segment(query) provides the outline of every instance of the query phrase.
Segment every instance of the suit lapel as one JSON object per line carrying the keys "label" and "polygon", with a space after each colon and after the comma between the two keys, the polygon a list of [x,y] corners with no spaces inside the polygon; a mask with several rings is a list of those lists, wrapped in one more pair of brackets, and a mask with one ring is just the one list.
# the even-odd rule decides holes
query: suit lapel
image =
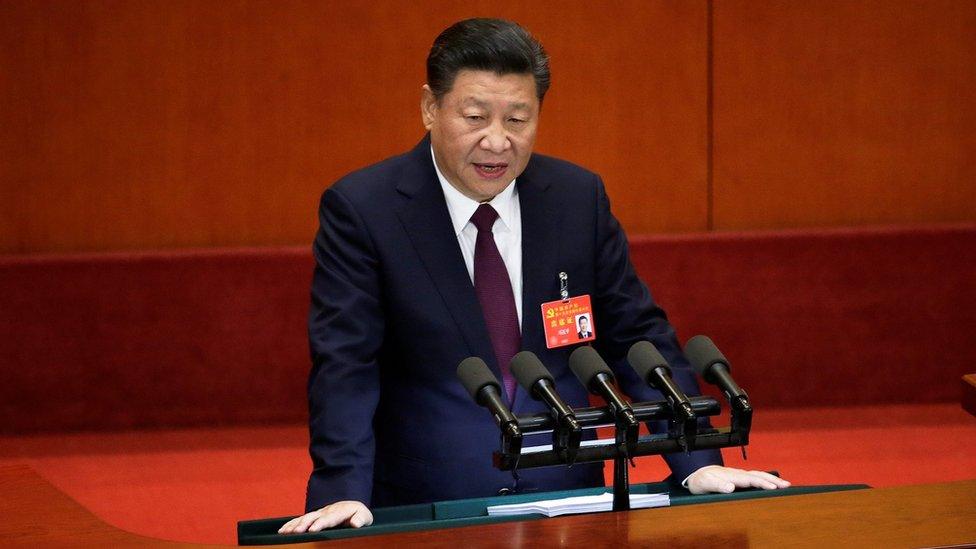
{"label": "suit lapel", "polygon": [[471,356],[482,357],[501,379],[477,296],[465,265],[442,191],[437,178],[430,152],[430,142],[428,136],[409,154],[411,161],[407,163],[397,190],[405,197],[396,213],[458,328]]}
{"label": "suit lapel", "polygon": [[[501,374],[496,361],[478,299],[464,263],[443,194],[437,179],[430,153],[430,144],[428,136],[410,152],[411,162],[407,163],[397,190],[405,197],[396,213],[459,330],[471,356],[483,357],[500,381]],[[558,299],[558,267],[555,263],[558,256],[560,214],[548,181],[536,175],[532,161],[517,181],[522,223],[522,271],[523,284],[522,307],[522,350],[546,349],[540,307],[543,302]],[[529,396],[519,387],[516,392],[513,410],[522,409]]]}
{"label": "suit lapel", "polygon": [[[560,225],[559,210],[555,204],[556,198],[547,179],[536,174],[532,161],[517,181],[521,213],[522,233],[522,274],[523,284],[522,307],[522,350],[544,350],[546,346],[541,314],[541,304],[558,298],[558,268],[555,264],[560,243],[558,229]],[[517,410],[522,408],[529,396],[520,387],[516,392],[516,397],[513,408]]]}

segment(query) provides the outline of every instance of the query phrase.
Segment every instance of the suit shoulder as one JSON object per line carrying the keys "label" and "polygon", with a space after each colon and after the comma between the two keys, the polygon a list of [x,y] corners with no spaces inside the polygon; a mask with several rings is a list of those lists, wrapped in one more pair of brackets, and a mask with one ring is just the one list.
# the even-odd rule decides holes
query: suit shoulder
{"label": "suit shoulder", "polygon": [[346,174],[330,186],[325,192],[336,191],[348,200],[355,203],[367,202],[394,190],[407,159],[408,153],[404,153],[375,163]]}
{"label": "suit shoulder", "polygon": [[557,179],[563,184],[570,182],[576,182],[583,185],[592,185],[599,180],[598,174],[586,168],[562,159],[542,154],[534,153],[526,169],[534,176]]}

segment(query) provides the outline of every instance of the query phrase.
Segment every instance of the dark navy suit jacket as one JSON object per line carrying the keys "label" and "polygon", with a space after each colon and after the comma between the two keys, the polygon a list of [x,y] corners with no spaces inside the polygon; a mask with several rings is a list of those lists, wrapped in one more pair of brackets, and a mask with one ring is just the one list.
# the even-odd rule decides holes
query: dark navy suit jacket
{"label": "dark navy suit jacket", "polygon": [[[500,376],[476,294],[468,274],[433,165],[428,136],[411,151],[350,174],[324,192],[320,206],[320,227],[313,246],[316,265],[312,284],[309,335],[313,365],[309,382],[311,472],[305,505],[309,511],[338,500],[359,500],[373,507],[492,495],[513,484],[511,473],[493,469],[490,455],[499,448],[499,430],[488,412],[475,404],[454,375],[459,361],[471,356],[481,357]],[[546,349],[540,304],[560,298],[558,272],[567,272],[570,295],[590,294],[598,336],[594,346],[614,369],[620,386],[635,400],[661,400],[660,394],[646,387],[625,363],[626,352],[635,341],[651,340],[669,361],[679,384],[690,394],[699,394],[695,378],[680,351],[673,330],[630,264],[626,239],[611,211],[601,179],[595,174],[561,160],[535,154],[517,180],[522,220],[523,286],[522,350],[534,351],[553,374],[558,391],[572,407],[588,406],[587,392],[567,367],[568,354],[577,346]],[[554,467],[520,471],[520,491],[540,491],[603,485],[602,464],[576,464],[572,468]],[[667,456],[674,478],[681,479],[703,465],[722,462],[717,450]],[[512,408],[516,414],[546,411],[519,387]],[[546,439],[527,440],[526,445],[547,443]]]}

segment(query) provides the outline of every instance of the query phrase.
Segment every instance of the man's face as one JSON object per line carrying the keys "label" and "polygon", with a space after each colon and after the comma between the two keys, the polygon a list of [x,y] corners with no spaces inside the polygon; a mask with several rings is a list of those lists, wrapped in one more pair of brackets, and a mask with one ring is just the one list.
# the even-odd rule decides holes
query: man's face
{"label": "man's face", "polygon": [[579,321],[580,331],[588,331],[588,319],[585,317],[581,317]]}
{"label": "man's face", "polygon": [[424,125],[430,131],[431,141],[438,167],[448,181],[464,195],[479,202],[488,201],[509,185],[526,167],[534,145],[540,110],[534,79],[531,74],[511,74],[499,75],[491,71],[463,70],[457,74],[452,89],[436,101],[429,87],[425,85],[421,107]]}

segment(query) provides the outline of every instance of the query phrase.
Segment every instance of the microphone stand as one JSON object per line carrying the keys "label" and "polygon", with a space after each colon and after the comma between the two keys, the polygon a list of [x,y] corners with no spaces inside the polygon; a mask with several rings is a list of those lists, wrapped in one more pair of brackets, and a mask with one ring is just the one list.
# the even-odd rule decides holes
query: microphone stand
{"label": "microphone stand", "polygon": [[608,403],[615,420],[615,437],[616,455],[614,459],[614,480],[613,511],[624,511],[630,509],[629,486],[629,466],[635,465],[632,456],[636,453],[639,431],[639,423],[631,407],[624,408]]}
{"label": "microphone stand", "polygon": [[[612,406],[582,408],[573,410],[581,428],[594,428],[611,424],[616,428],[613,442],[595,442],[581,445],[574,458],[575,463],[597,462],[610,460],[614,462],[613,511],[630,510],[630,492],[628,467],[635,457],[739,446],[747,445],[751,423],[752,409],[747,400],[735,399],[729,403],[731,408],[732,427],[698,429],[696,418],[689,422],[684,413],[675,414],[673,406],[665,401],[632,403],[633,414],[618,413]],[[521,445],[515,444],[503,434],[502,449],[493,453],[493,464],[498,470],[512,471],[515,476],[518,468],[531,468],[567,464],[566,453],[551,449],[524,453],[514,450]],[[524,435],[559,429],[558,419],[548,412],[517,416],[519,430]],[[716,416],[721,410],[718,401],[711,397],[698,396],[687,399],[694,418]],[[686,427],[682,429],[669,429],[667,433],[637,438],[638,421],[664,420]],[[695,421],[695,432],[688,433],[692,426]]]}

